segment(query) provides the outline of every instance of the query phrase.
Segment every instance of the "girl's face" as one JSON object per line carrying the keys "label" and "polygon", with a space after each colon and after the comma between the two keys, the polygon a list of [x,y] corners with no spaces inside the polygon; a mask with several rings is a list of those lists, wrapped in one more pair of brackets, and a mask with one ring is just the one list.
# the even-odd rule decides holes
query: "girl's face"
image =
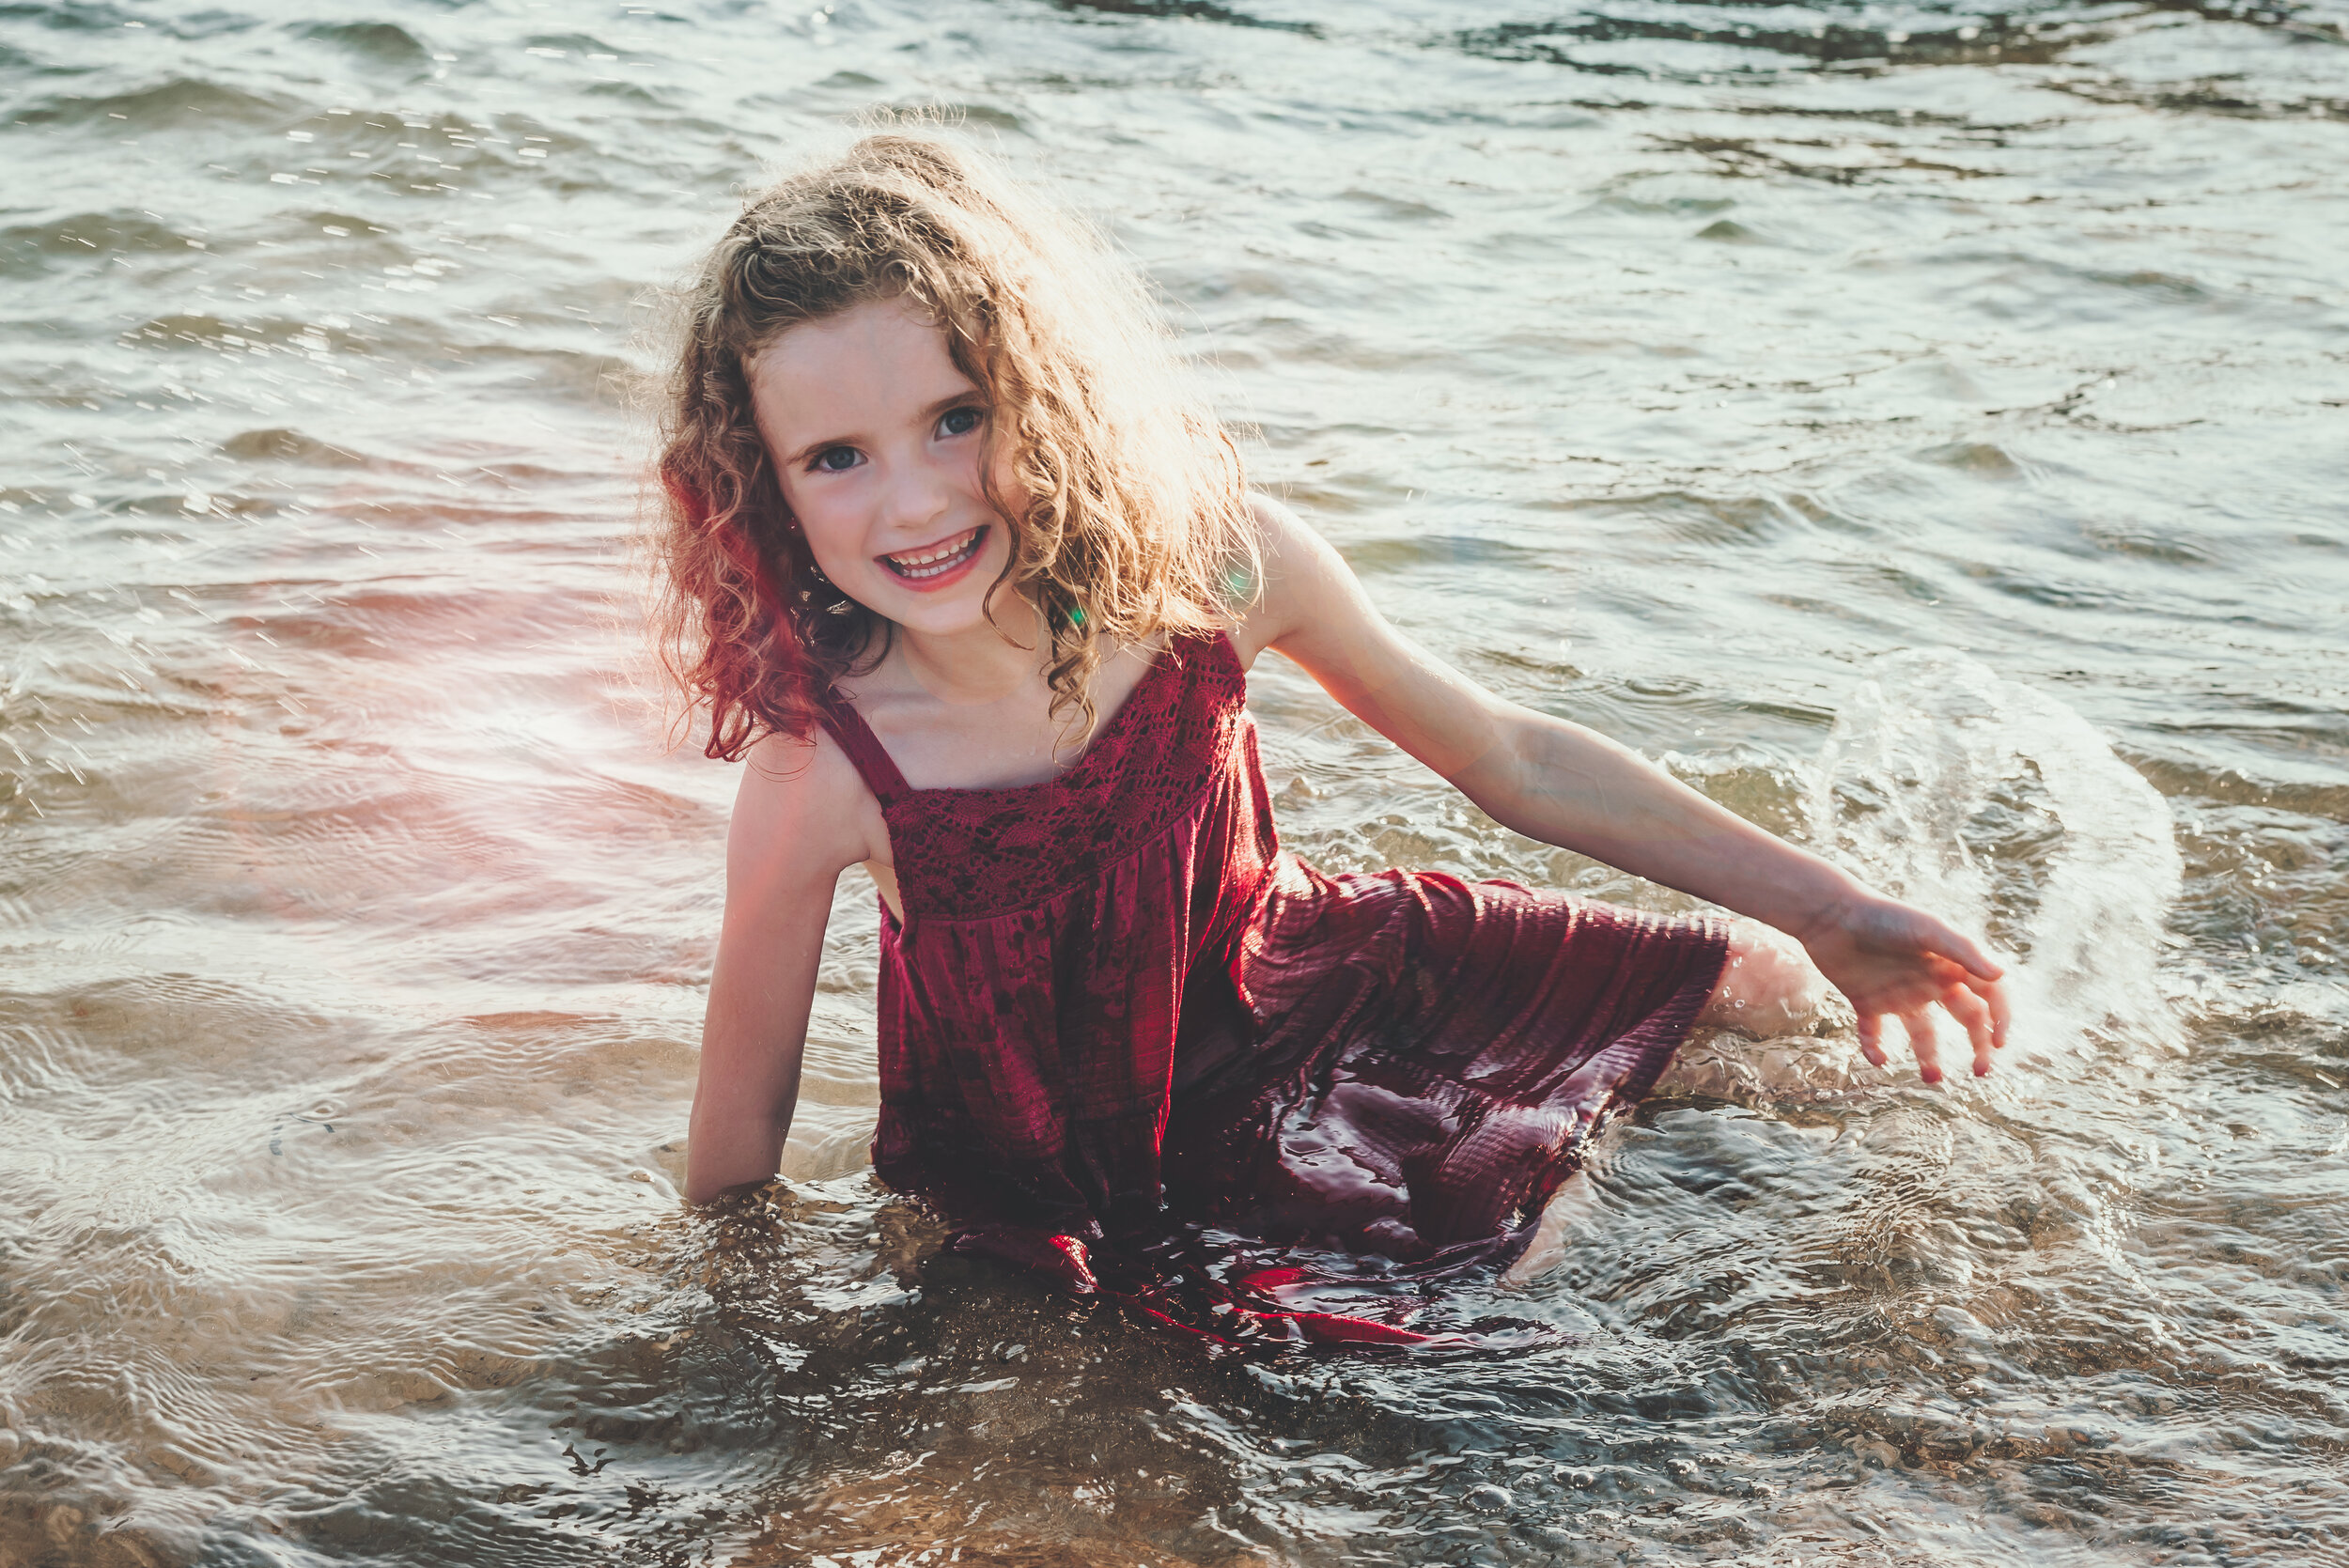
{"label": "girl's face", "polygon": [[832,318],[792,328],[754,357],[747,368],[754,413],[790,508],[823,575],[854,601],[910,630],[943,636],[985,624],[985,599],[1009,556],[1009,528],[983,494],[980,471],[989,412],[984,393],[953,365],[943,332],[900,300],[864,303]]}

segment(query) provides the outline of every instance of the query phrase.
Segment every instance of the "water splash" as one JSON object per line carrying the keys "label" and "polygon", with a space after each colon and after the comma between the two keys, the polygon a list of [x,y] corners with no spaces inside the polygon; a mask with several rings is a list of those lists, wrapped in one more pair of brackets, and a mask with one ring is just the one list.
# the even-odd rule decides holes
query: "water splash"
{"label": "water splash", "polygon": [[2167,802],[2077,712],[2043,691],[1999,676],[1979,661],[1952,652],[1911,649],[1877,659],[1839,717],[1819,760],[1810,811],[1814,844],[1886,890],[1931,908],[2019,956],[2009,980],[2016,1007],[2015,1050],[2040,1056],[2057,1043],[2118,1042],[2174,1048],[2179,1032],[2156,977],[2167,913],[2181,890],[2183,870]]}

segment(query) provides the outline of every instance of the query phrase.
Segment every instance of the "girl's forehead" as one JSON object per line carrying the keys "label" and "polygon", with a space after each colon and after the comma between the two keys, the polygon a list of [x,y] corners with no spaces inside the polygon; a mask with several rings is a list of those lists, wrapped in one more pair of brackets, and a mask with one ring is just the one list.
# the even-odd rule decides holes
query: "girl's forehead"
{"label": "girl's forehead", "polygon": [[800,419],[925,408],[941,398],[972,389],[972,384],[954,364],[943,329],[908,302],[898,299],[866,302],[830,317],[790,327],[752,356],[744,369],[763,422],[793,423]]}
{"label": "girl's forehead", "polygon": [[770,340],[753,355],[753,365],[770,365],[786,370],[817,366],[832,368],[857,362],[907,363],[933,358],[951,364],[944,332],[935,320],[903,298],[865,301],[830,316],[791,326]]}

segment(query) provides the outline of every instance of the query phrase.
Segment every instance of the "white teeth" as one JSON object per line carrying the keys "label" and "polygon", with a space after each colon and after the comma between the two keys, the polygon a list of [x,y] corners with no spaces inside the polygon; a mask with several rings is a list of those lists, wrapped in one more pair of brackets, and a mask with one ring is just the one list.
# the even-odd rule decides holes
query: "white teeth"
{"label": "white teeth", "polygon": [[916,580],[936,576],[958,564],[975,550],[983,530],[975,528],[955,541],[922,552],[883,557],[900,576]]}

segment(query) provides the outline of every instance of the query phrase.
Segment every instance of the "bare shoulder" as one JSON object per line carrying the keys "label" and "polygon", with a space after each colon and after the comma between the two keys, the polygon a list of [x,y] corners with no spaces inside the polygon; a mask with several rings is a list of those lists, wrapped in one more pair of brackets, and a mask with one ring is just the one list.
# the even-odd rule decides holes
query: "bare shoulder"
{"label": "bare shoulder", "polygon": [[1352,572],[1333,548],[1289,506],[1262,492],[1251,492],[1250,503],[1258,529],[1264,576],[1255,597],[1235,621],[1232,637],[1244,663],[1252,664],[1259,651],[1276,645],[1334,602],[1350,602],[1361,594]]}
{"label": "bare shoulder", "polygon": [[1268,572],[1268,587],[1273,586],[1271,580],[1317,567],[1326,557],[1334,557],[1334,551],[1315,530],[1286,504],[1262,492],[1251,492],[1249,499]]}
{"label": "bare shoulder", "polygon": [[807,741],[773,733],[760,739],[747,754],[728,834],[729,879],[750,875],[761,881],[777,875],[787,880],[832,878],[848,866],[873,860],[888,862],[888,836],[878,802],[837,741],[820,729]]}
{"label": "bare shoulder", "polygon": [[1236,622],[1232,636],[1244,662],[1251,664],[1261,650],[1275,646],[1295,657],[1303,644],[1375,625],[1377,618],[1353,572],[1334,548],[1289,506],[1258,492],[1250,497],[1257,523],[1265,575],[1256,597]]}

